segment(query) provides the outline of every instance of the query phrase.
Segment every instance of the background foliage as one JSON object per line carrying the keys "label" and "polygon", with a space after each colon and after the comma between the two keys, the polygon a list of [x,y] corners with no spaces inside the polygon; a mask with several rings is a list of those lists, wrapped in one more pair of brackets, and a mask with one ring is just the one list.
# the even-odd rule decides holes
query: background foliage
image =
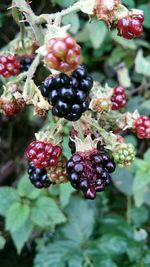
{"label": "background foliage", "polygon": [[[25,110],[22,114],[11,119],[0,117],[0,185],[0,266],[23,267],[67,267],[150,267],[149,233],[150,207],[150,150],[148,141],[138,141],[133,135],[127,135],[127,139],[135,145],[137,150],[137,157],[134,164],[128,169],[118,169],[113,176],[113,183],[107,191],[98,195],[96,201],[85,201],[82,196],[74,191],[68,184],[59,186],[47,191],[38,191],[31,186],[25,172],[26,164],[23,156],[25,147],[33,137],[33,133],[42,127],[47,121],[32,116],[31,110]],[[131,112],[138,107],[141,114],[150,115],[150,45],[149,41],[150,31],[150,2],[146,0],[137,1],[131,0],[123,0],[124,4],[131,8],[138,8],[145,11],[145,30],[143,36],[139,39],[129,41],[118,37],[115,30],[108,32],[105,23],[94,20],[89,23],[88,18],[83,15],[74,13],[63,18],[63,24],[72,23],[71,33],[82,46],[82,57],[93,77],[103,83],[107,83],[111,86],[117,85],[118,81],[127,88],[128,102],[126,109]],[[0,28],[1,32],[0,47],[6,46],[12,40],[19,29],[11,17],[11,13],[7,10],[11,1],[1,1],[0,8]],[[32,0],[32,6],[36,13],[57,11],[72,4],[74,0],[65,0],[39,1]],[[64,144],[68,157],[67,141],[66,137]],[[43,73],[39,73],[41,79]]]}

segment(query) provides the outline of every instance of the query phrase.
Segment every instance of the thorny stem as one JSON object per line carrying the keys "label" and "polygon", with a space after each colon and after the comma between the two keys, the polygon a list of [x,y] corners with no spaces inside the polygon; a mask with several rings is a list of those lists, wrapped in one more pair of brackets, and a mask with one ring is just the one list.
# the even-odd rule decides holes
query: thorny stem
{"label": "thorny stem", "polygon": [[24,14],[25,18],[29,23],[33,31],[36,38],[36,39],[40,45],[43,45],[44,37],[42,29],[40,25],[41,24],[45,22],[49,23],[47,24],[52,24],[53,20],[56,21],[53,23],[58,24],[60,24],[62,17],[69,14],[80,10],[82,4],[82,0],[77,2],[73,5],[66,9],[56,13],[50,14],[46,14],[38,15],[40,16],[35,15],[30,6],[25,0],[13,0],[13,6],[19,8],[20,12],[21,12]]}
{"label": "thorny stem", "polygon": [[40,63],[41,55],[39,54],[38,53],[31,65],[27,73],[27,76],[26,83],[30,82],[34,75],[38,66]]}
{"label": "thorny stem", "polygon": [[127,198],[127,209],[126,213],[127,223],[130,224],[131,224],[131,213],[132,203],[132,199],[129,195]]}
{"label": "thorny stem", "polygon": [[36,23],[37,16],[35,15],[30,6],[25,0],[13,0],[13,5],[18,8],[19,8],[20,12],[22,12],[24,14],[25,18],[29,23],[34,33],[36,39],[39,44],[42,45],[43,43],[44,37],[43,33],[41,29]]}
{"label": "thorny stem", "polygon": [[79,119],[76,123],[77,128],[78,130],[79,136],[81,140],[84,140],[84,137],[82,129],[80,120]]}

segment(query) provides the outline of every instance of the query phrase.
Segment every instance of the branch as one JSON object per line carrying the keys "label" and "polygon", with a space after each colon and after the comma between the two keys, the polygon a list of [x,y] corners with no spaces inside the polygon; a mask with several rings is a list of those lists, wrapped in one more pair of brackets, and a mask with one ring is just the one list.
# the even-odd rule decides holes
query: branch
{"label": "branch", "polygon": [[13,0],[13,6],[19,8],[20,12],[22,12],[24,14],[25,18],[29,23],[34,33],[35,37],[37,41],[40,45],[44,45],[43,44],[44,37],[42,29],[36,24],[36,19],[37,21],[38,16],[35,15],[30,6],[25,0]]}

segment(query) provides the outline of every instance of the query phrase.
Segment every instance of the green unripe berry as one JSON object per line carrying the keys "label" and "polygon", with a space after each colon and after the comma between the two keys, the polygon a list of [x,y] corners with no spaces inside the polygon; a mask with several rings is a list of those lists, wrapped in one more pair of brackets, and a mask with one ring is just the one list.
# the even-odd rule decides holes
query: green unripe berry
{"label": "green unripe berry", "polygon": [[133,145],[132,144],[128,144],[122,143],[118,145],[113,153],[114,161],[115,159],[116,164],[118,164],[118,166],[123,167],[130,166],[134,160],[135,158],[135,149]]}

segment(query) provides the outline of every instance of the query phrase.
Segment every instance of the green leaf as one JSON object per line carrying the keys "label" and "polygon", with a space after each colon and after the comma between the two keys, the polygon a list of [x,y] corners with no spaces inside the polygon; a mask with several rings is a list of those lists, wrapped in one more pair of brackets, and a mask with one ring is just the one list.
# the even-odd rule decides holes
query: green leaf
{"label": "green leaf", "polygon": [[139,208],[133,208],[131,211],[132,220],[133,224],[137,227],[139,227],[148,220],[149,214],[147,209],[145,209],[147,208],[143,206]]}
{"label": "green leaf", "polygon": [[70,32],[73,34],[76,34],[78,31],[80,27],[80,23],[78,14],[76,13],[72,13],[68,15],[63,17],[62,23],[65,25],[71,24]]}
{"label": "green leaf", "polygon": [[124,4],[131,8],[134,8],[135,6],[134,0],[123,0],[123,4]]}
{"label": "green leaf", "polygon": [[150,175],[148,173],[144,172],[141,170],[139,170],[136,175],[136,177],[135,177],[133,186],[134,198],[136,206],[139,207],[141,206],[144,200],[143,201],[145,190],[147,190],[147,185],[150,184]]}
{"label": "green leaf", "polygon": [[[87,28],[89,36],[89,38],[91,41],[93,48],[96,49],[100,47],[104,41],[106,36],[107,36],[108,31],[105,23],[104,22],[100,22],[97,20],[93,20],[92,22],[87,24]],[[96,32],[98,34],[92,34]]]}
{"label": "green leaf", "polygon": [[133,186],[133,180],[134,178],[131,172],[127,169],[125,169],[117,168],[115,172],[112,176],[112,178],[113,182],[118,189],[123,193],[126,195],[131,196],[132,196],[133,192],[132,188]]}
{"label": "green leaf", "polygon": [[29,218],[30,210],[29,206],[25,204],[18,203],[14,203],[8,210],[6,214],[6,229],[10,231],[12,233],[21,228],[27,220]]}
{"label": "green leaf", "polygon": [[103,259],[105,260],[100,260],[97,262],[95,262],[93,267],[117,267],[117,265],[110,259]]}
{"label": "green leaf", "polygon": [[5,247],[6,241],[3,236],[0,236],[0,250],[1,250]]}
{"label": "green leaf", "polygon": [[149,29],[150,27],[150,15],[149,17],[150,12],[150,8],[148,3],[145,5],[140,5],[138,8],[144,11],[144,19],[143,26]]}
{"label": "green leaf", "polygon": [[70,184],[71,183],[67,183],[65,184],[61,184],[60,187],[60,203],[62,208],[66,207],[68,205],[70,198],[72,194],[75,190],[74,189]]}
{"label": "green leaf", "polygon": [[53,199],[48,197],[40,197],[37,201],[35,206],[32,209],[31,214],[31,218],[34,224],[39,226],[43,228],[44,227],[53,226],[58,224],[63,223],[66,221],[66,218],[62,212],[59,207]]}
{"label": "green leaf", "polygon": [[20,181],[18,185],[18,190],[17,190],[18,192],[21,197],[25,197],[33,200],[37,198],[38,198],[41,193],[41,191],[37,189],[36,190],[30,182],[27,176],[28,175],[24,175],[22,179]]}
{"label": "green leaf", "polygon": [[85,242],[92,235],[94,224],[94,220],[95,212],[94,208],[90,203],[90,202],[84,200],[73,196],[70,201],[70,203],[66,209],[66,212],[68,216],[68,221],[66,225],[60,229],[66,239],[75,241],[79,243]]}
{"label": "green leaf", "polygon": [[14,203],[18,201],[19,201],[19,199],[18,195],[17,190],[14,189],[9,187],[0,187],[0,214],[2,215],[6,215],[6,213],[8,210],[12,205]]}
{"label": "green leaf", "polygon": [[80,265],[79,265],[79,261],[80,263],[82,262],[82,258],[80,255],[80,250],[77,245],[78,244],[68,241],[55,241],[55,243],[49,244],[46,246],[44,246],[40,247],[39,251],[35,258],[34,263],[34,267],[42,267],[40,266],[47,267],[65,267],[69,265],[67,264],[70,260],[71,263],[72,258],[73,258],[78,256],[78,265],[76,266],[82,266]]}
{"label": "green leaf", "polygon": [[33,229],[33,225],[31,221],[29,220],[28,220],[21,226],[23,227],[19,228],[20,229],[11,233],[11,236],[16,247],[18,253],[19,255],[21,251],[26,241],[27,241],[31,234]]}
{"label": "green leaf", "polygon": [[144,59],[143,52],[141,49],[137,54],[135,61],[135,71],[139,74],[141,74],[149,77],[150,75],[150,61],[145,58]]}
{"label": "green leaf", "polygon": [[113,234],[107,234],[103,235],[103,237],[98,240],[97,241],[98,246],[101,252],[107,255],[110,255],[111,257],[116,256],[120,256],[118,255],[124,254],[127,248],[127,242],[126,238],[125,238],[121,236],[116,236],[118,235],[111,233]]}

